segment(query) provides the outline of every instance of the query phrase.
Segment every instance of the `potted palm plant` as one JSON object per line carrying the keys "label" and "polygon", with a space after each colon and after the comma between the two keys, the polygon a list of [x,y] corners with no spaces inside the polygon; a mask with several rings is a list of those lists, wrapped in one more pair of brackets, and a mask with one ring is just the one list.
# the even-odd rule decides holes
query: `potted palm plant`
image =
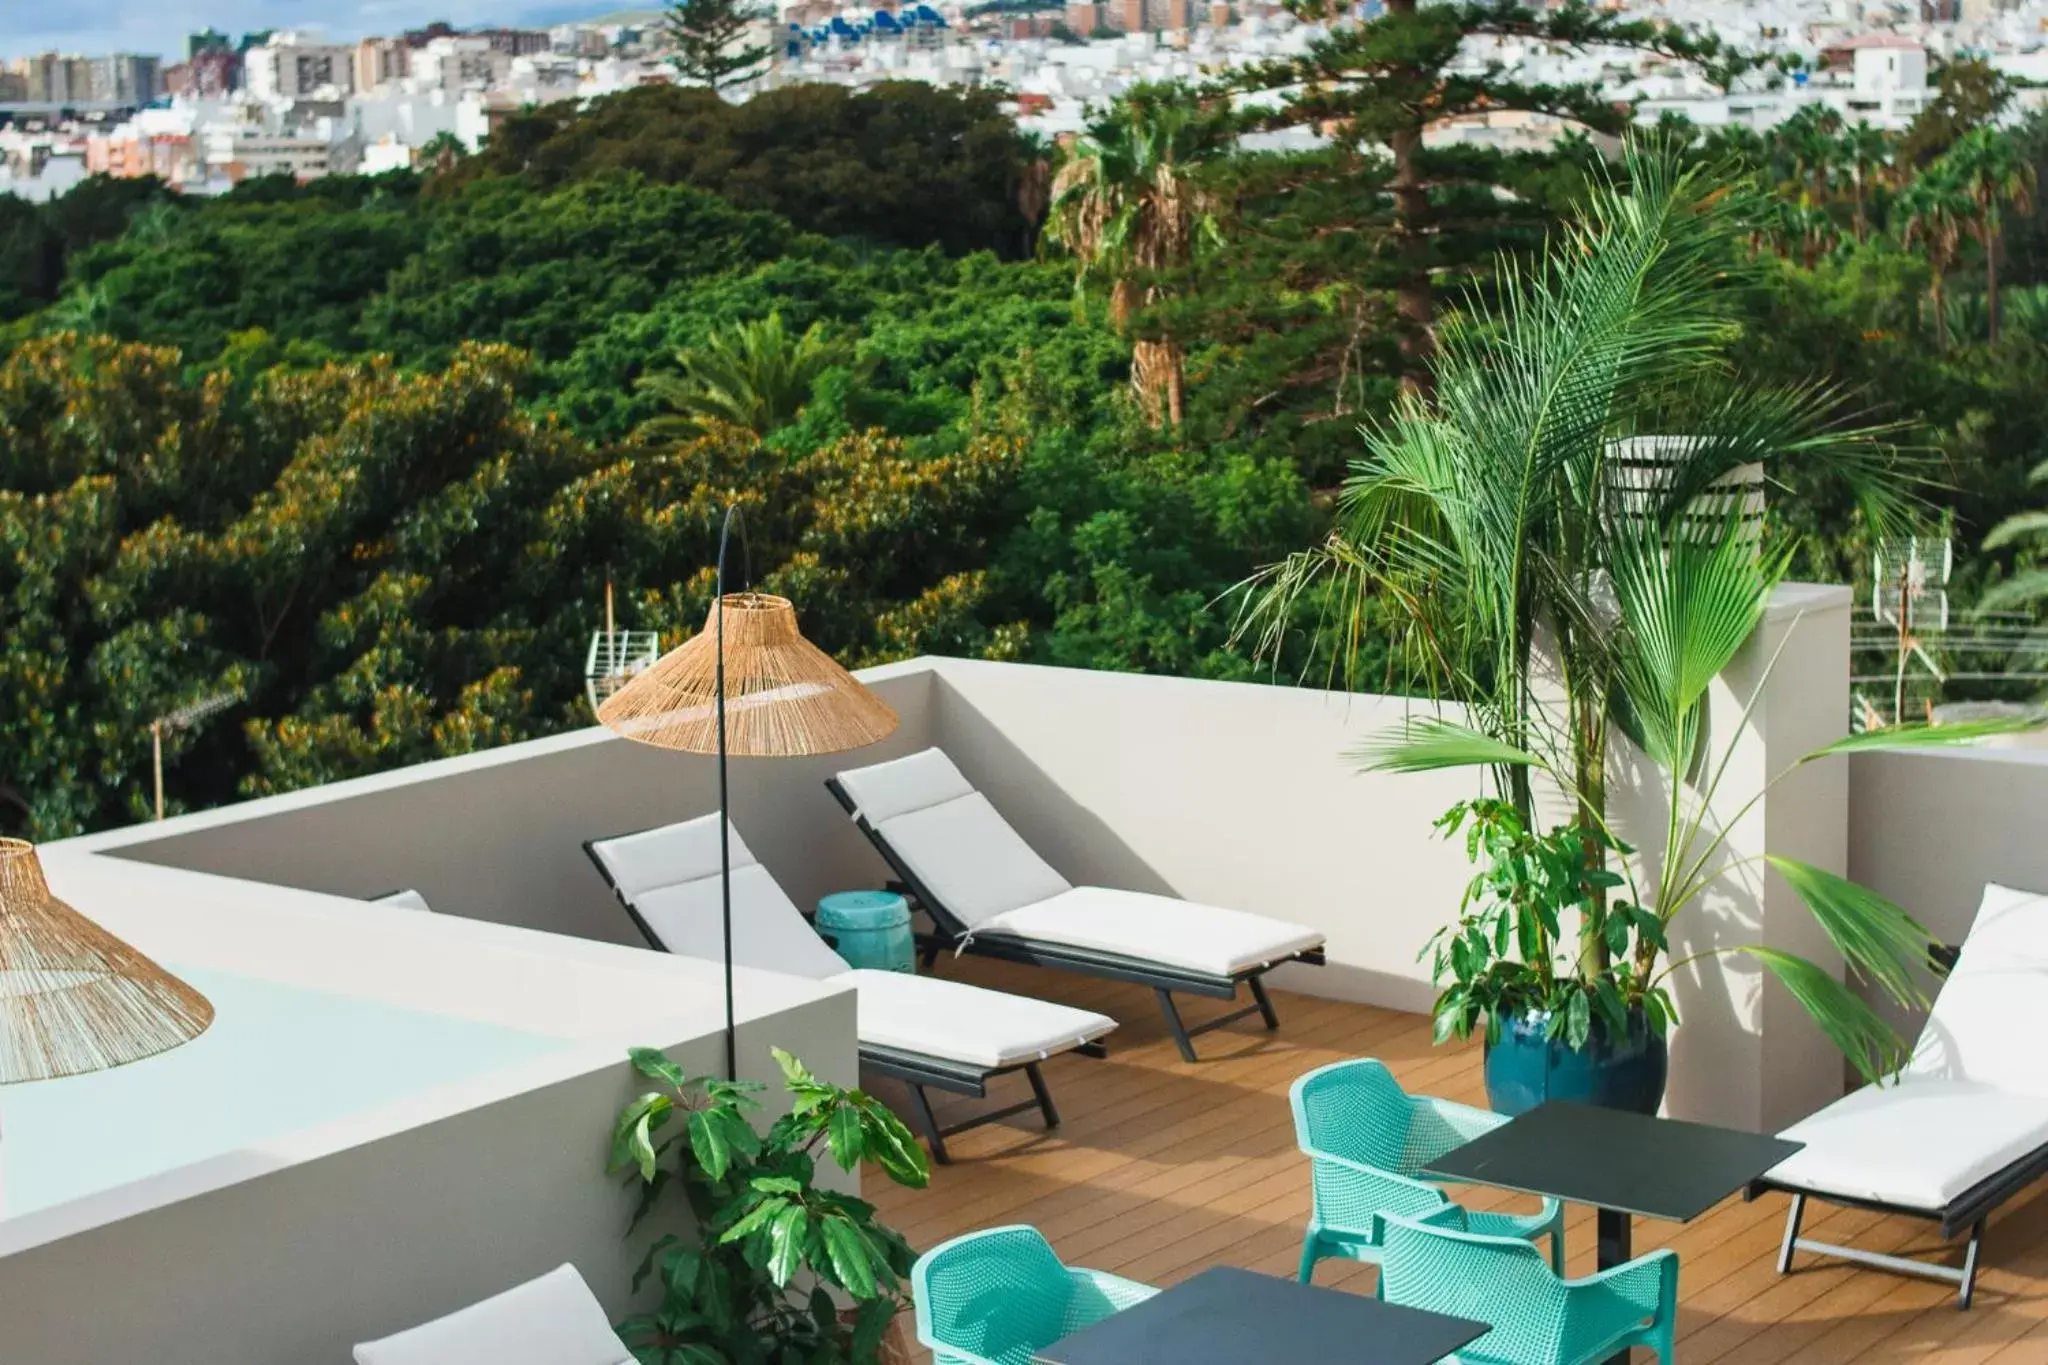
{"label": "potted palm plant", "polygon": [[[1912,474],[1881,428],[1855,422],[1832,387],[1758,388],[1736,380],[1729,296],[1746,273],[1744,195],[1659,145],[1628,147],[1619,177],[1595,181],[1576,220],[1530,262],[1503,262],[1494,291],[1472,296],[1442,330],[1431,395],[1407,395],[1387,421],[1369,426],[1329,540],[1261,573],[1248,586],[1239,629],[1271,657],[1311,599],[1333,608],[1338,662],[1349,670],[1374,624],[1383,624],[1413,687],[1457,708],[1374,738],[1360,755],[1370,768],[1401,772],[1474,765],[1492,770],[1493,804],[1453,813],[1482,869],[1453,926],[1434,943],[1441,1034],[1485,1033],[1497,1107],[1521,1108],[1531,1096],[1507,1081],[1534,1071],[1548,1091],[1654,1110],[1662,1095],[1662,1037],[1672,1021],[1668,927],[1725,871],[1725,837],[1706,817],[1723,770],[1703,751],[1706,689],[1754,634],[1787,561],[1759,551],[1748,497],[1729,497],[1732,478],[1797,462],[1843,479],[1874,526],[1895,527],[1910,517]],[[1816,867],[1772,858],[1854,971],[1910,1002],[1927,937],[1899,908]],[[1857,994],[1810,960],[1749,947],[1866,1075],[1884,1075],[1899,1057],[1900,1041]],[[1636,741],[1667,782],[1669,818],[1649,885],[1608,819],[1608,765],[1617,726]],[[1811,758],[1856,746],[1956,741],[1979,731],[1947,727],[1857,737]],[[1541,831],[1543,795],[1561,795],[1572,814],[1562,830]],[[1619,477],[1610,463],[1649,444],[1660,457]]]}

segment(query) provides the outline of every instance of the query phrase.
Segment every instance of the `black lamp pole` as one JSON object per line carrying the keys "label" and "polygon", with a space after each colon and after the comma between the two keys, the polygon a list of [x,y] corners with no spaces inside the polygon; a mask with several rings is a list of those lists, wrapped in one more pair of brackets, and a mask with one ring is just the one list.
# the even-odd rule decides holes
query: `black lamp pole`
{"label": "black lamp pole", "polygon": [[[722,520],[716,569],[714,622],[717,749],[716,754],[719,809],[719,830],[725,1021],[725,1058],[727,1079],[737,1081],[735,1008],[730,873],[725,662],[723,647],[723,625],[727,547],[731,530],[741,514],[738,505],[729,505]],[[745,557],[744,527],[742,523],[742,550]]]}

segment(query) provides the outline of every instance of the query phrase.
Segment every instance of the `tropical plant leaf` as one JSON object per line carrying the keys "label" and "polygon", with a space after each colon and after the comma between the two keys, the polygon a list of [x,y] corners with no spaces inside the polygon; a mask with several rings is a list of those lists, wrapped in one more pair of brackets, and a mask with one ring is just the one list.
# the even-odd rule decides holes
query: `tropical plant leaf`
{"label": "tropical plant leaf", "polygon": [[1844,983],[1805,958],[1756,944],[1734,950],[1755,958],[1775,975],[1867,1082],[1879,1083],[1896,1074],[1909,1055],[1907,1046],[1894,1029]]}
{"label": "tropical plant leaf", "polygon": [[930,1174],[926,1153],[910,1130],[890,1109],[871,1098],[862,1096],[859,1103],[863,1121],[863,1140],[867,1156],[877,1162],[896,1182],[912,1188],[923,1188],[928,1185]]}
{"label": "tropical plant leaf", "polygon": [[1812,751],[1801,759],[1802,763],[1842,754],[1922,749],[1956,746],[1986,738],[2035,731],[2048,722],[2032,717],[2005,717],[1954,723],[1889,726],[1848,735]]}
{"label": "tropical plant leaf", "polygon": [[768,1273],[777,1286],[787,1286],[794,1277],[801,1262],[808,1230],[809,1213],[800,1205],[788,1205],[781,1210],[769,1226],[770,1256],[767,1265]]}
{"label": "tropical plant leaf", "polygon": [[726,1126],[721,1122],[718,1111],[699,1110],[691,1113],[687,1123],[687,1131],[693,1155],[709,1179],[715,1182],[723,1178],[730,1165],[732,1150],[726,1135]]}
{"label": "tropical plant leaf", "polygon": [[1917,983],[1915,974],[1926,966],[1931,935],[1902,909],[1875,891],[1807,863],[1777,855],[1766,855],[1767,862],[1783,875],[1848,963],[1887,992],[1896,1002],[1909,1007],[1923,1007],[1927,1000]]}
{"label": "tropical plant leaf", "polygon": [[848,1171],[854,1170],[865,1155],[864,1126],[861,1112],[855,1104],[843,1103],[834,1108],[827,1125],[828,1152],[835,1164]]}
{"label": "tropical plant leaf", "polygon": [[646,1077],[661,1081],[677,1091],[685,1089],[688,1084],[687,1075],[681,1067],[659,1050],[645,1047],[634,1047],[628,1053],[632,1065]]}
{"label": "tropical plant leaf", "polygon": [[839,1217],[822,1219],[821,1234],[833,1272],[841,1286],[857,1300],[871,1299],[876,1293],[873,1256],[863,1233],[849,1221]]}
{"label": "tropical plant leaf", "polygon": [[1367,739],[1348,752],[1346,756],[1361,763],[1367,771],[1410,773],[1471,766],[1522,765],[1540,768],[1547,767],[1539,756],[1467,726],[1438,718],[1413,718]]}

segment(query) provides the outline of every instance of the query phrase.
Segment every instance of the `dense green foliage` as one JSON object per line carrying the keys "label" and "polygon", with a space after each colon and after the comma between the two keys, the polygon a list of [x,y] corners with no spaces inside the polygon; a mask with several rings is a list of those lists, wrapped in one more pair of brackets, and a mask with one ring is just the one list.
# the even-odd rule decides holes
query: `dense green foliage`
{"label": "dense green foliage", "polygon": [[[172,807],[193,807],[586,723],[580,668],[610,578],[623,625],[676,639],[702,619],[718,508],[748,503],[757,579],[796,598],[808,633],[851,663],[932,651],[1222,677],[1256,673],[1231,643],[1230,585],[1322,534],[1360,423],[1385,417],[1406,373],[1397,298],[1408,272],[1368,91],[1357,93],[1353,134],[1324,151],[1243,153],[1201,100],[1152,92],[1198,134],[1160,139],[1138,109],[1125,141],[1159,151],[1092,180],[1103,237],[1081,268],[1037,237],[1052,210],[1056,154],[1019,135],[992,94],[900,82],[861,90],[793,85],[732,106],[707,90],[659,87],[511,116],[480,154],[435,156],[427,175],[250,182],[215,200],[187,200],[152,182],[90,181],[49,206],[0,198],[0,733],[0,827],[54,836],[143,814],[150,719],[225,692],[233,709],[167,740]],[[1938,472],[1968,594],[2041,561],[2034,537],[1974,553],[1989,527],[2037,497],[2026,474],[2048,457],[2048,241],[2038,204],[2005,193],[1995,235],[1977,199],[1957,225],[1936,310],[1927,244],[1897,207],[1915,179],[1894,138],[1791,125],[1772,137],[1688,137],[1723,177],[1754,175],[1773,205],[1753,233],[1766,280],[1731,302],[1739,370],[1775,387],[1824,378],[1865,418],[1895,421]],[[1486,287],[1487,250],[1516,249],[1578,200],[1595,150],[1581,138],[1515,167],[1475,162],[1445,184],[1431,265]],[[1835,578],[1868,572],[1867,536],[1849,498],[1791,473],[1772,515],[1809,570]],[[1973,104],[1964,85],[1923,139],[1936,166],[1970,137]],[[1512,213],[1461,217],[1452,183],[1515,185]],[[2004,326],[1993,340],[1983,286],[1991,243],[2002,242]],[[1171,388],[1131,384],[1145,347],[1168,357]],[[2048,143],[2031,124],[2008,137],[2031,167]],[[1328,642],[1302,634],[1281,660],[1291,674]],[[700,401],[710,378],[740,394],[723,413]],[[1168,229],[1142,251],[1115,234]]]}

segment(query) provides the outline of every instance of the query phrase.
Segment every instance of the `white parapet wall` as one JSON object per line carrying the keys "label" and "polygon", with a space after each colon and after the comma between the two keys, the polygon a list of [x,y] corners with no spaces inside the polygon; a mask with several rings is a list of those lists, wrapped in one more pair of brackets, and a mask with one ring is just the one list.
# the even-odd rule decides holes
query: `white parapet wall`
{"label": "white parapet wall", "polygon": [[[2038,748],[1974,747],[1856,755],[1851,764],[1849,862],[1852,877],[1889,897],[1920,921],[1938,942],[1960,944],[1970,928],[1987,882],[2048,893],[2048,752]],[[1912,1038],[1925,1019],[1879,998],[1876,1006]]]}
{"label": "white parapet wall", "polygon": [[[695,1075],[722,1069],[722,993],[714,968],[663,955],[116,858],[75,843],[43,849],[54,892],[215,996],[213,1027],[182,1048],[105,1073],[0,1089],[0,1166],[9,1172],[0,1222],[0,1359],[11,1365],[285,1365],[343,1365],[353,1345],[449,1312],[565,1262],[576,1264],[615,1319],[634,1307],[630,1278],[645,1244],[665,1229],[688,1231],[673,1215],[626,1235],[636,1195],[604,1171],[613,1114],[648,1085],[624,1059],[629,1045],[659,1046]],[[741,973],[738,1038],[743,1075],[773,1077],[770,1044],[794,1050],[828,1079],[852,1084],[856,1071],[852,993],[778,975]],[[430,1046],[441,1070],[420,1063]]]}
{"label": "white parapet wall", "polygon": [[[1431,935],[1454,917],[1471,867],[1431,826],[1451,803],[1482,793],[1479,773],[1364,774],[1347,754],[1364,738],[1426,708],[1406,698],[925,657],[860,674],[900,713],[901,729],[869,751],[807,759],[734,761],[732,815],[755,853],[800,904],[833,890],[880,885],[889,874],[821,785],[834,771],[940,745],[1033,845],[1071,880],[1170,894],[1308,923],[1328,934],[1328,966],[1282,968],[1276,983],[1290,989],[1409,1010],[1425,1010],[1434,994],[1422,952]],[[595,728],[83,840],[122,857],[355,896],[411,885],[450,913],[627,944],[633,930],[580,849],[583,841],[715,810],[715,772],[711,760],[646,749]],[[1686,1022],[1674,1049],[1673,1114],[1776,1128],[1841,1092],[1841,1061],[1797,1007],[1747,959],[1718,959],[1688,967],[1674,984]],[[1766,628],[1713,693],[1713,742],[1736,746],[1716,815],[1729,819],[1768,776],[1845,728],[1848,590],[1791,584],[1780,591]],[[1737,866],[1682,926],[1680,951],[1758,943],[1828,959],[1828,948],[1781,879],[1750,862],[1767,848],[1841,871],[1846,867],[1847,764],[1806,768],[1743,814],[1729,841]],[[1618,819],[1646,845],[1660,825],[1656,783],[1619,740],[1612,799]],[[1747,705],[1769,659],[1777,661],[1754,706]]]}

